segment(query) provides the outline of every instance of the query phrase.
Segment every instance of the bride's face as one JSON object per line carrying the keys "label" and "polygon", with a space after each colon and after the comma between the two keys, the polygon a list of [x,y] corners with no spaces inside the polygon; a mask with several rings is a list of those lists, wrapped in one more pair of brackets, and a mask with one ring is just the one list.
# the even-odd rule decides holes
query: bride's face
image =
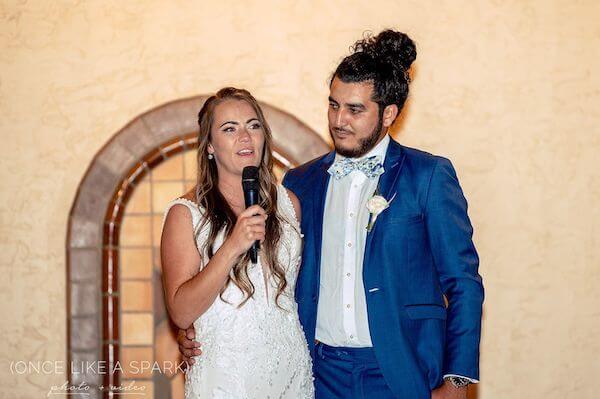
{"label": "bride's face", "polygon": [[256,113],[250,104],[243,100],[231,99],[222,102],[215,107],[208,152],[213,155],[220,174],[225,173],[237,175],[241,175],[244,167],[249,166],[259,166],[261,162],[265,139],[263,127]]}

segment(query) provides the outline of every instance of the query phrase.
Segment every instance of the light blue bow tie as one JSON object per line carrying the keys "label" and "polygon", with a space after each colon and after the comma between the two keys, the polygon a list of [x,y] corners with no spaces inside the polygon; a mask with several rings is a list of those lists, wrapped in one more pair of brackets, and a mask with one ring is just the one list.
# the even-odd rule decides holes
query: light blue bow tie
{"label": "light blue bow tie", "polygon": [[379,156],[371,156],[358,161],[355,161],[349,158],[343,158],[336,161],[328,170],[328,171],[334,178],[339,180],[353,171],[358,170],[364,173],[366,177],[371,178],[369,179],[375,178],[382,174],[384,170]]}

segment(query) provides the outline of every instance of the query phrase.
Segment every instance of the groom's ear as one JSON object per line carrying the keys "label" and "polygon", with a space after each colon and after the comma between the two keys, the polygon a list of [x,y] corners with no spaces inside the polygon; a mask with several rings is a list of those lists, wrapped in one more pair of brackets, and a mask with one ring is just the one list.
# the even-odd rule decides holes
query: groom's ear
{"label": "groom's ear", "polygon": [[391,126],[395,120],[398,115],[398,106],[395,104],[390,104],[385,107],[383,112],[382,121],[382,125],[387,128]]}

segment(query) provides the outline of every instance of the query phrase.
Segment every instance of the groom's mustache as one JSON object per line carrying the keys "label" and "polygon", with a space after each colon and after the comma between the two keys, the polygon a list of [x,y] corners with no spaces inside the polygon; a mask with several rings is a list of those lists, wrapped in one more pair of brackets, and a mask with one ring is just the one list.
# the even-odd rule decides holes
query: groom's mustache
{"label": "groom's mustache", "polygon": [[334,127],[330,129],[332,130],[332,131],[337,133],[352,134],[353,134],[353,132],[345,129],[344,128]]}

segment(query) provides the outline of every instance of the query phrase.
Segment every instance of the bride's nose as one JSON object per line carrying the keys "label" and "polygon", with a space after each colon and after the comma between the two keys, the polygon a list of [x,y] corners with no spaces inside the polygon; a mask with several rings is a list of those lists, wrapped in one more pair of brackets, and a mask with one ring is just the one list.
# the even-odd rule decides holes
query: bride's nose
{"label": "bride's nose", "polygon": [[238,138],[240,142],[247,142],[251,141],[251,138],[247,128],[242,128],[240,131],[239,138]]}

